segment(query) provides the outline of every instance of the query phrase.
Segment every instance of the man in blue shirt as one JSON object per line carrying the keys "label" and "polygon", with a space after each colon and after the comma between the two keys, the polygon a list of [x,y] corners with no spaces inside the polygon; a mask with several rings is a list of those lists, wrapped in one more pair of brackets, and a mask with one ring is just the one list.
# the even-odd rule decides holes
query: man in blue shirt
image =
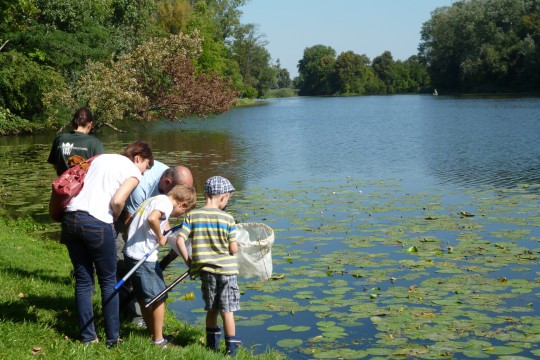
{"label": "man in blue shirt", "polygon": [[146,171],[140,183],[131,194],[126,202],[125,208],[126,214],[126,220],[135,212],[146,199],[161,194],[167,194],[175,185],[193,185],[193,178],[191,172],[187,167],[180,165],[171,168],[164,164],[155,160],[152,168]]}

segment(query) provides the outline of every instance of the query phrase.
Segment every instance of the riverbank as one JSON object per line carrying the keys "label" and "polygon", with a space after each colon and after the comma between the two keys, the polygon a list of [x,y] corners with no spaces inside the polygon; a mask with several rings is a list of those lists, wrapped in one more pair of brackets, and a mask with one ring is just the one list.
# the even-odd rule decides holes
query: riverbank
{"label": "riverbank", "polygon": [[[51,240],[40,238],[35,232],[44,230],[30,218],[13,220],[0,215],[0,242],[2,246],[0,253],[0,282],[2,286],[0,290],[0,359],[57,359],[61,358],[78,359],[126,359],[136,357],[147,358],[158,357],[162,359],[217,359],[228,358],[221,354],[207,351],[201,342],[204,337],[204,330],[178,321],[171,312],[167,313],[165,323],[166,333],[174,335],[173,343],[182,347],[164,350],[151,346],[146,330],[126,322],[121,323],[121,334],[125,343],[113,350],[106,349],[104,342],[85,347],[79,340],[73,290],[74,283],[70,276],[71,265],[65,246]],[[237,359],[251,359],[270,360],[285,359],[282,355],[276,352],[270,352],[259,355],[253,355],[249,348],[240,348]],[[94,297],[97,321],[96,326],[101,339],[104,335],[100,303],[99,286]]]}

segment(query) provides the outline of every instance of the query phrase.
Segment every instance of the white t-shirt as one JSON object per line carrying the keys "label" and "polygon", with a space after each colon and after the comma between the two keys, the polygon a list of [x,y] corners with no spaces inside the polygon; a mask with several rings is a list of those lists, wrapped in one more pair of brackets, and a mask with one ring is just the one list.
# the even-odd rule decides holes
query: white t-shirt
{"label": "white t-shirt", "polygon": [[65,211],[85,211],[97,219],[107,223],[113,224],[113,214],[110,205],[111,199],[122,184],[129,178],[133,177],[140,181],[142,174],[136,165],[128,158],[122,155],[114,154],[103,154],[93,160],[84,181],[84,185],[80,193],[71,200]]}
{"label": "white t-shirt", "polygon": [[[161,211],[162,215],[160,219],[160,228],[163,233],[169,217],[173,209],[173,204],[167,195],[157,195],[145,201],[133,215],[133,218],[128,231],[128,239],[124,248],[124,254],[135,260],[140,260],[149,252],[153,249],[157,242],[156,240],[157,236],[151,228],[147,217],[155,210]],[[157,249],[144,261],[151,262],[155,262],[158,260]]]}

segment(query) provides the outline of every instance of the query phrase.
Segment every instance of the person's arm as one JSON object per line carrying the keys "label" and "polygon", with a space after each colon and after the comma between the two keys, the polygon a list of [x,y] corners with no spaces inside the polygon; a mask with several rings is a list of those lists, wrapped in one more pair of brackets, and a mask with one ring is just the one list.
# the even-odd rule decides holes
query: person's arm
{"label": "person's arm", "polygon": [[161,222],[160,220],[163,215],[164,215],[161,211],[157,210],[154,210],[148,215],[147,220],[149,223],[150,227],[156,236],[156,240],[159,244],[161,246],[165,245],[167,243],[167,239],[163,234],[161,230],[161,225],[160,227]]}
{"label": "person's arm", "polygon": [[229,254],[231,255],[235,255],[238,251],[238,243],[235,241],[229,243]]}
{"label": "person's arm", "polygon": [[125,202],[128,197],[138,184],[139,180],[135,177],[131,177],[126,179],[118,189],[113,196],[111,200],[110,205],[113,215],[113,219],[117,219],[120,215],[124,207]]}
{"label": "person's arm", "polygon": [[180,255],[183,259],[188,267],[192,266],[191,265],[191,260],[188,253],[187,248],[185,244],[185,241],[181,235],[177,237],[176,244],[179,251]]}
{"label": "person's arm", "polygon": [[165,226],[164,230],[165,232],[171,229],[171,228],[170,224],[168,220],[166,220]]}
{"label": "person's arm", "polygon": [[238,244],[236,240],[237,229],[234,223],[232,220],[231,229],[229,233],[229,254],[231,255],[235,255],[238,251]]}

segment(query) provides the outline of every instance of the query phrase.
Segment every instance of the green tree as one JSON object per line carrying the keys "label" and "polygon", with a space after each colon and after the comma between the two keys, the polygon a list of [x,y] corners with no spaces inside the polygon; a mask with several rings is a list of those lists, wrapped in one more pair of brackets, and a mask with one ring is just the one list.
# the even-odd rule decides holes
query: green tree
{"label": "green tree", "polygon": [[213,71],[230,80],[235,87],[242,93],[244,86],[238,63],[233,59],[231,51],[223,39],[222,29],[219,21],[215,16],[215,10],[203,0],[193,2],[193,10],[186,26],[186,31],[189,35],[197,31],[203,40],[202,45],[202,51],[197,60],[196,65],[199,70],[204,71]]}
{"label": "green tree", "polygon": [[281,67],[281,64],[279,59],[277,59],[276,64],[277,65],[274,65],[276,76],[276,82],[274,88],[278,88],[281,89],[285,88],[289,88],[293,85],[291,80],[289,71],[286,69]]}
{"label": "green tree", "polygon": [[[520,81],[531,84],[540,84],[540,3],[537,1],[531,12],[523,17],[523,31],[527,33],[529,38],[534,44],[534,53],[524,59],[523,64],[523,69]],[[534,88],[531,90],[538,90],[538,87]]]}
{"label": "green tree", "polygon": [[21,118],[11,113],[10,110],[2,107],[0,107],[0,135],[8,135],[17,134],[25,132],[31,132],[34,130],[42,128],[41,124],[37,124]]}
{"label": "green tree", "polygon": [[204,73],[196,71],[192,61],[200,54],[201,38],[180,34],[162,38],[154,38],[137,47],[133,52],[123,55],[116,60],[112,58],[107,63],[89,62],[87,69],[73,90],[73,96],[76,103],[88,103],[97,120],[97,127],[105,124],[112,125],[123,119],[136,120],[151,120],[167,118],[171,120],[190,115],[203,116],[227,111],[234,103],[236,93],[229,82],[210,72]]}
{"label": "green tree", "polygon": [[158,22],[163,31],[168,34],[178,34],[185,30],[193,11],[190,0],[163,0],[157,2],[157,16]]}
{"label": "green tree", "polygon": [[410,80],[410,84],[406,90],[409,92],[427,91],[431,84],[431,80],[428,71],[427,67],[422,63],[417,55],[413,55],[406,60],[403,64],[405,65],[408,70],[408,76]]}
{"label": "green tree", "polygon": [[372,64],[372,68],[377,77],[383,82],[385,89],[385,93],[390,94],[397,92],[397,69],[392,55],[390,51],[386,51],[382,54],[374,58]]}
{"label": "green tree", "polygon": [[245,4],[247,0],[198,0],[198,2],[205,2],[212,11],[212,18],[218,25],[218,33],[222,40],[224,41],[234,36],[237,27],[241,25],[240,18],[242,14],[239,8]]}
{"label": "green tree", "polygon": [[130,50],[134,43],[133,38],[129,37],[129,31],[115,23],[114,15],[113,0],[35,0],[32,15],[25,18],[26,23],[6,30],[5,37],[10,39],[9,48],[15,49],[39,64],[50,66],[63,75],[67,82],[72,82],[83,68],[87,60],[103,61],[113,53],[121,54]]}
{"label": "green tree", "polygon": [[34,19],[36,14],[39,12],[35,5],[32,1],[20,0],[11,1],[9,0],[0,0],[0,34],[12,31],[16,31],[29,25]]}
{"label": "green tree", "polygon": [[539,70],[529,66],[537,62],[538,45],[527,26],[530,15],[539,11],[537,2],[529,0],[471,0],[456,3],[451,6],[438,9],[433,13],[431,19],[422,26],[419,56],[427,66],[434,86],[457,91],[503,91],[538,88],[536,84],[530,83],[530,77]]}
{"label": "green tree", "polygon": [[78,32],[67,32],[55,29],[50,29],[45,25],[37,24],[28,31],[22,31],[10,35],[9,49],[16,49],[40,65],[49,66],[62,74],[68,82],[74,81],[88,60],[105,61],[112,53],[123,53],[129,51],[129,45],[125,43],[122,35],[117,29],[105,27],[101,25],[91,25],[80,28]]}
{"label": "green tree", "polygon": [[113,25],[121,27],[127,37],[131,38],[135,42],[142,42],[148,37],[154,35],[159,27],[159,25],[156,20],[157,15],[156,5],[154,0],[112,0],[112,16],[111,21]]}
{"label": "green tree", "polygon": [[335,70],[337,79],[338,93],[346,95],[358,95],[375,94],[381,92],[382,84],[376,76],[370,66],[370,59],[365,55],[358,55],[351,51],[341,53],[337,58],[335,65]]}
{"label": "green tree", "polygon": [[299,88],[299,95],[330,95],[335,93],[335,77],[334,68],[336,53],[334,49],[330,47],[322,45],[315,45],[304,50],[303,58],[298,63],[299,78],[298,82]]}
{"label": "green tree", "polygon": [[[267,89],[271,88],[273,82],[275,84],[276,73],[270,64],[271,57],[265,47],[267,43],[264,39],[264,35],[259,33],[255,24],[247,24],[246,25],[238,26],[234,34],[234,38],[230,47],[233,59],[238,63],[243,82],[246,89],[255,89],[258,97],[262,96]],[[251,92],[247,91],[242,95],[247,95]]]}
{"label": "green tree", "polygon": [[35,0],[36,5],[39,10],[39,15],[35,19],[38,23],[46,25],[49,29],[55,29],[67,32],[74,32],[90,24],[98,24],[103,25],[109,17],[110,13],[111,0]]}
{"label": "green tree", "polygon": [[5,52],[0,52],[0,107],[10,110],[10,113],[18,117],[31,120],[38,120],[45,110],[44,97],[49,93],[65,88],[65,83],[63,77],[51,67],[40,65],[30,59],[17,51],[12,50]]}

